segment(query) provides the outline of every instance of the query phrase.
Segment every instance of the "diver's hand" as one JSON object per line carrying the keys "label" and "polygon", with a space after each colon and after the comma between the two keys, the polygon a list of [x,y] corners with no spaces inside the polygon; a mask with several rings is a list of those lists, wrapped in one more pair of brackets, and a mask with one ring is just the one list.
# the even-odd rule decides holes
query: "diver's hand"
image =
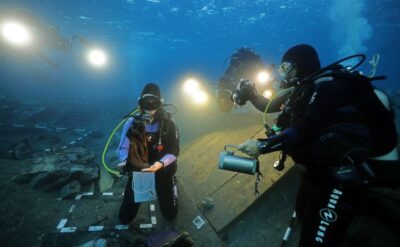
{"label": "diver's hand", "polygon": [[257,140],[251,140],[251,139],[246,142],[241,144],[238,146],[238,150],[252,157],[258,157],[260,154],[260,150],[261,142]]}
{"label": "diver's hand", "polygon": [[164,167],[164,164],[158,161],[154,162],[154,164],[148,168],[145,168],[140,171],[147,172],[155,172]]}

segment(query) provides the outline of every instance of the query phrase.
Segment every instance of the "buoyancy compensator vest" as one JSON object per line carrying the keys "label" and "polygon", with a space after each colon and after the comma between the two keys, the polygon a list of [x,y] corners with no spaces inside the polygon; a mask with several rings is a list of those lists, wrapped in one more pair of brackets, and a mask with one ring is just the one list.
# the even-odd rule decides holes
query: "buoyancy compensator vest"
{"label": "buoyancy compensator vest", "polygon": [[[397,145],[397,133],[394,118],[394,114],[387,96],[381,91],[374,88],[371,82],[374,78],[370,78],[363,75],[357,71],[349,71],[343,68],[324,75],[317,76],[312,80],[316,80],[325,77],[332,77],[337,80],[343,81],[347,86],[349,88],[352,99],[352,104],[364,117],[371,136],[371,151],[370,156],[372,157],[384,155],[392,151]],[[387,107],[385,107],[384,103],[381,99],[388,103]],[[376,94],[379,93],[380,97]]]}

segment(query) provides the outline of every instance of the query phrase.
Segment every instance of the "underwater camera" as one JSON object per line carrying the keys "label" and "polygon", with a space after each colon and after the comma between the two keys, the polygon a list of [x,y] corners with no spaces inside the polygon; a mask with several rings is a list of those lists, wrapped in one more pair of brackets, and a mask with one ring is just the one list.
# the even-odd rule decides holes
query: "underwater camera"
{"label": "underwater camera", "polygon": [[245,104],[251,97],[251,96],[255,95],[255,84],[250,82],[251,81],[242,79],[238,84],[237,88],[234,90],[231,97],[232,101],[241,106],[245,105]]}
{"label": "underwater camera", "polygon": [[228,89],[221,89],[217,91],[217,95],[218,105],[220,109],[224,112],[227,112],[231,111],[235,104],[242,106],[245,105],[248,100],[255,94],[255,85],[248,80],[244,80],[242,79],[237,83],[237,87],[233,91]]}
{"label": "underwater camera", "polygon": [[227,170],[242,173],[253,175],[258,173],[259,169],[259,163],[258,159],[248,157],[236,156],[235,156],[233,151],[229,151],[228,149],[229,147],[233,148],[237,148],[237,146],[233,145],[226,145],[224,148],[225,152],[221,152],[219,157],[218,166],[219,169]]}

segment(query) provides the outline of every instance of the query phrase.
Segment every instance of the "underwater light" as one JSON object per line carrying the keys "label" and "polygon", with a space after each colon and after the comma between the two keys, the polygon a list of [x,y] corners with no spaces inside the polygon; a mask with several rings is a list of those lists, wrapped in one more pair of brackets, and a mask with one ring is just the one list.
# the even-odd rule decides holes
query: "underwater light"
{"label": "underwater light", "polygon": [[101,67],[105,65],[107,61],[107,57],[105,52],[103,50],[97,49],[93,49],[91,50],[90,50],[87,57],[89,61],[93,66],[97,67]]}
{"label": "underwater light", "polygon": [[14,45],[20,46],[24,46],[28,45],[31,41],[31,35],[27,27],[20,23],[12,21],[8,21],[4,23],[3,23],[1,27],[1,32],[5,40],[10,43]]}
{"label": "underwater light", "polygon": [[269,73],[266,71],[262,71],[258,73],[257,77],[257,81],[260,83],[264,84],[268,82],[270,78],[270,73]]}
{"label": "underwater light", "polygon": [[266,90],[263,92],[263,96],[268,99],[270,99],[272,95],[272,91],[270,90]]}
{"label": "underwater light", "polygon": [[199,83],[196,79],[190,78],[185,81],[183,87],[184,92],[188,94],[192,94],[198,91],[200,87]]}
{"label": "underwater light", "polygon": [[203,91],[198,91],[194,93],[193,97],[193,101],[198,104],[202,104],[206,103],[208,99],[208,95]]}

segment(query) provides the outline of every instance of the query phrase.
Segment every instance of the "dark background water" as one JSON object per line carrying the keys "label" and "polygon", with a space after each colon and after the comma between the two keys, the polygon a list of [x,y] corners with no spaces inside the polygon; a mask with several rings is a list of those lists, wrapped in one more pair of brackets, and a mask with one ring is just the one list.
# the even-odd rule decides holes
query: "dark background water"
{"label": "dark background water", "polygon": [[[322,64],[327,64],[346,55],[362,52],[370,57],[376,53],[381,53],[381,61],[378,68],[378,74],[386,74],[389,79],[383,82],[378,82],[379,87],[397,90],[400,79],[398,60],[400,53],[400,2],[396,0],[377,1],[363,0],[301,0],[250,1],[242,0],[221,1],[209,0],[185,1],[159,0],[87,0],[83,1],[37,0],[32,1],[1,0],[0,7],[2,14],[18,9],[36,18],[46,25],[57,27],[61,35],[69,39],[76,35],[91,43],[103,47],[107,52],[110,60],[105,70],[94,70],[87,65],[83,58],[87,44],[74,41],[71,52],[65,54],[53,49],[43,47],[43,52],[50,58],[58,63],[60,67],[56,70],[34,55],[11,52],[7,52],[7,47],[2,46],[0,52],[1,94],[14,95],[24,99],[61,99],[65,98],[90,99],[122,99],[130,101],[134,104],[143,85],[151,81],[160,84],[168,99],[172,95],[171,91],[188,75],[197,75],[208,83],[215,83],[223,72],[221,68],[222,63],[236,48],[244,46],[251,47],[262,56],[266,64],[278,63],[284,51],[291,46],[300,43],[308,43],[314,45],[320,53]],[[368,66],[364,66],[365,72],[369,70]]]}

